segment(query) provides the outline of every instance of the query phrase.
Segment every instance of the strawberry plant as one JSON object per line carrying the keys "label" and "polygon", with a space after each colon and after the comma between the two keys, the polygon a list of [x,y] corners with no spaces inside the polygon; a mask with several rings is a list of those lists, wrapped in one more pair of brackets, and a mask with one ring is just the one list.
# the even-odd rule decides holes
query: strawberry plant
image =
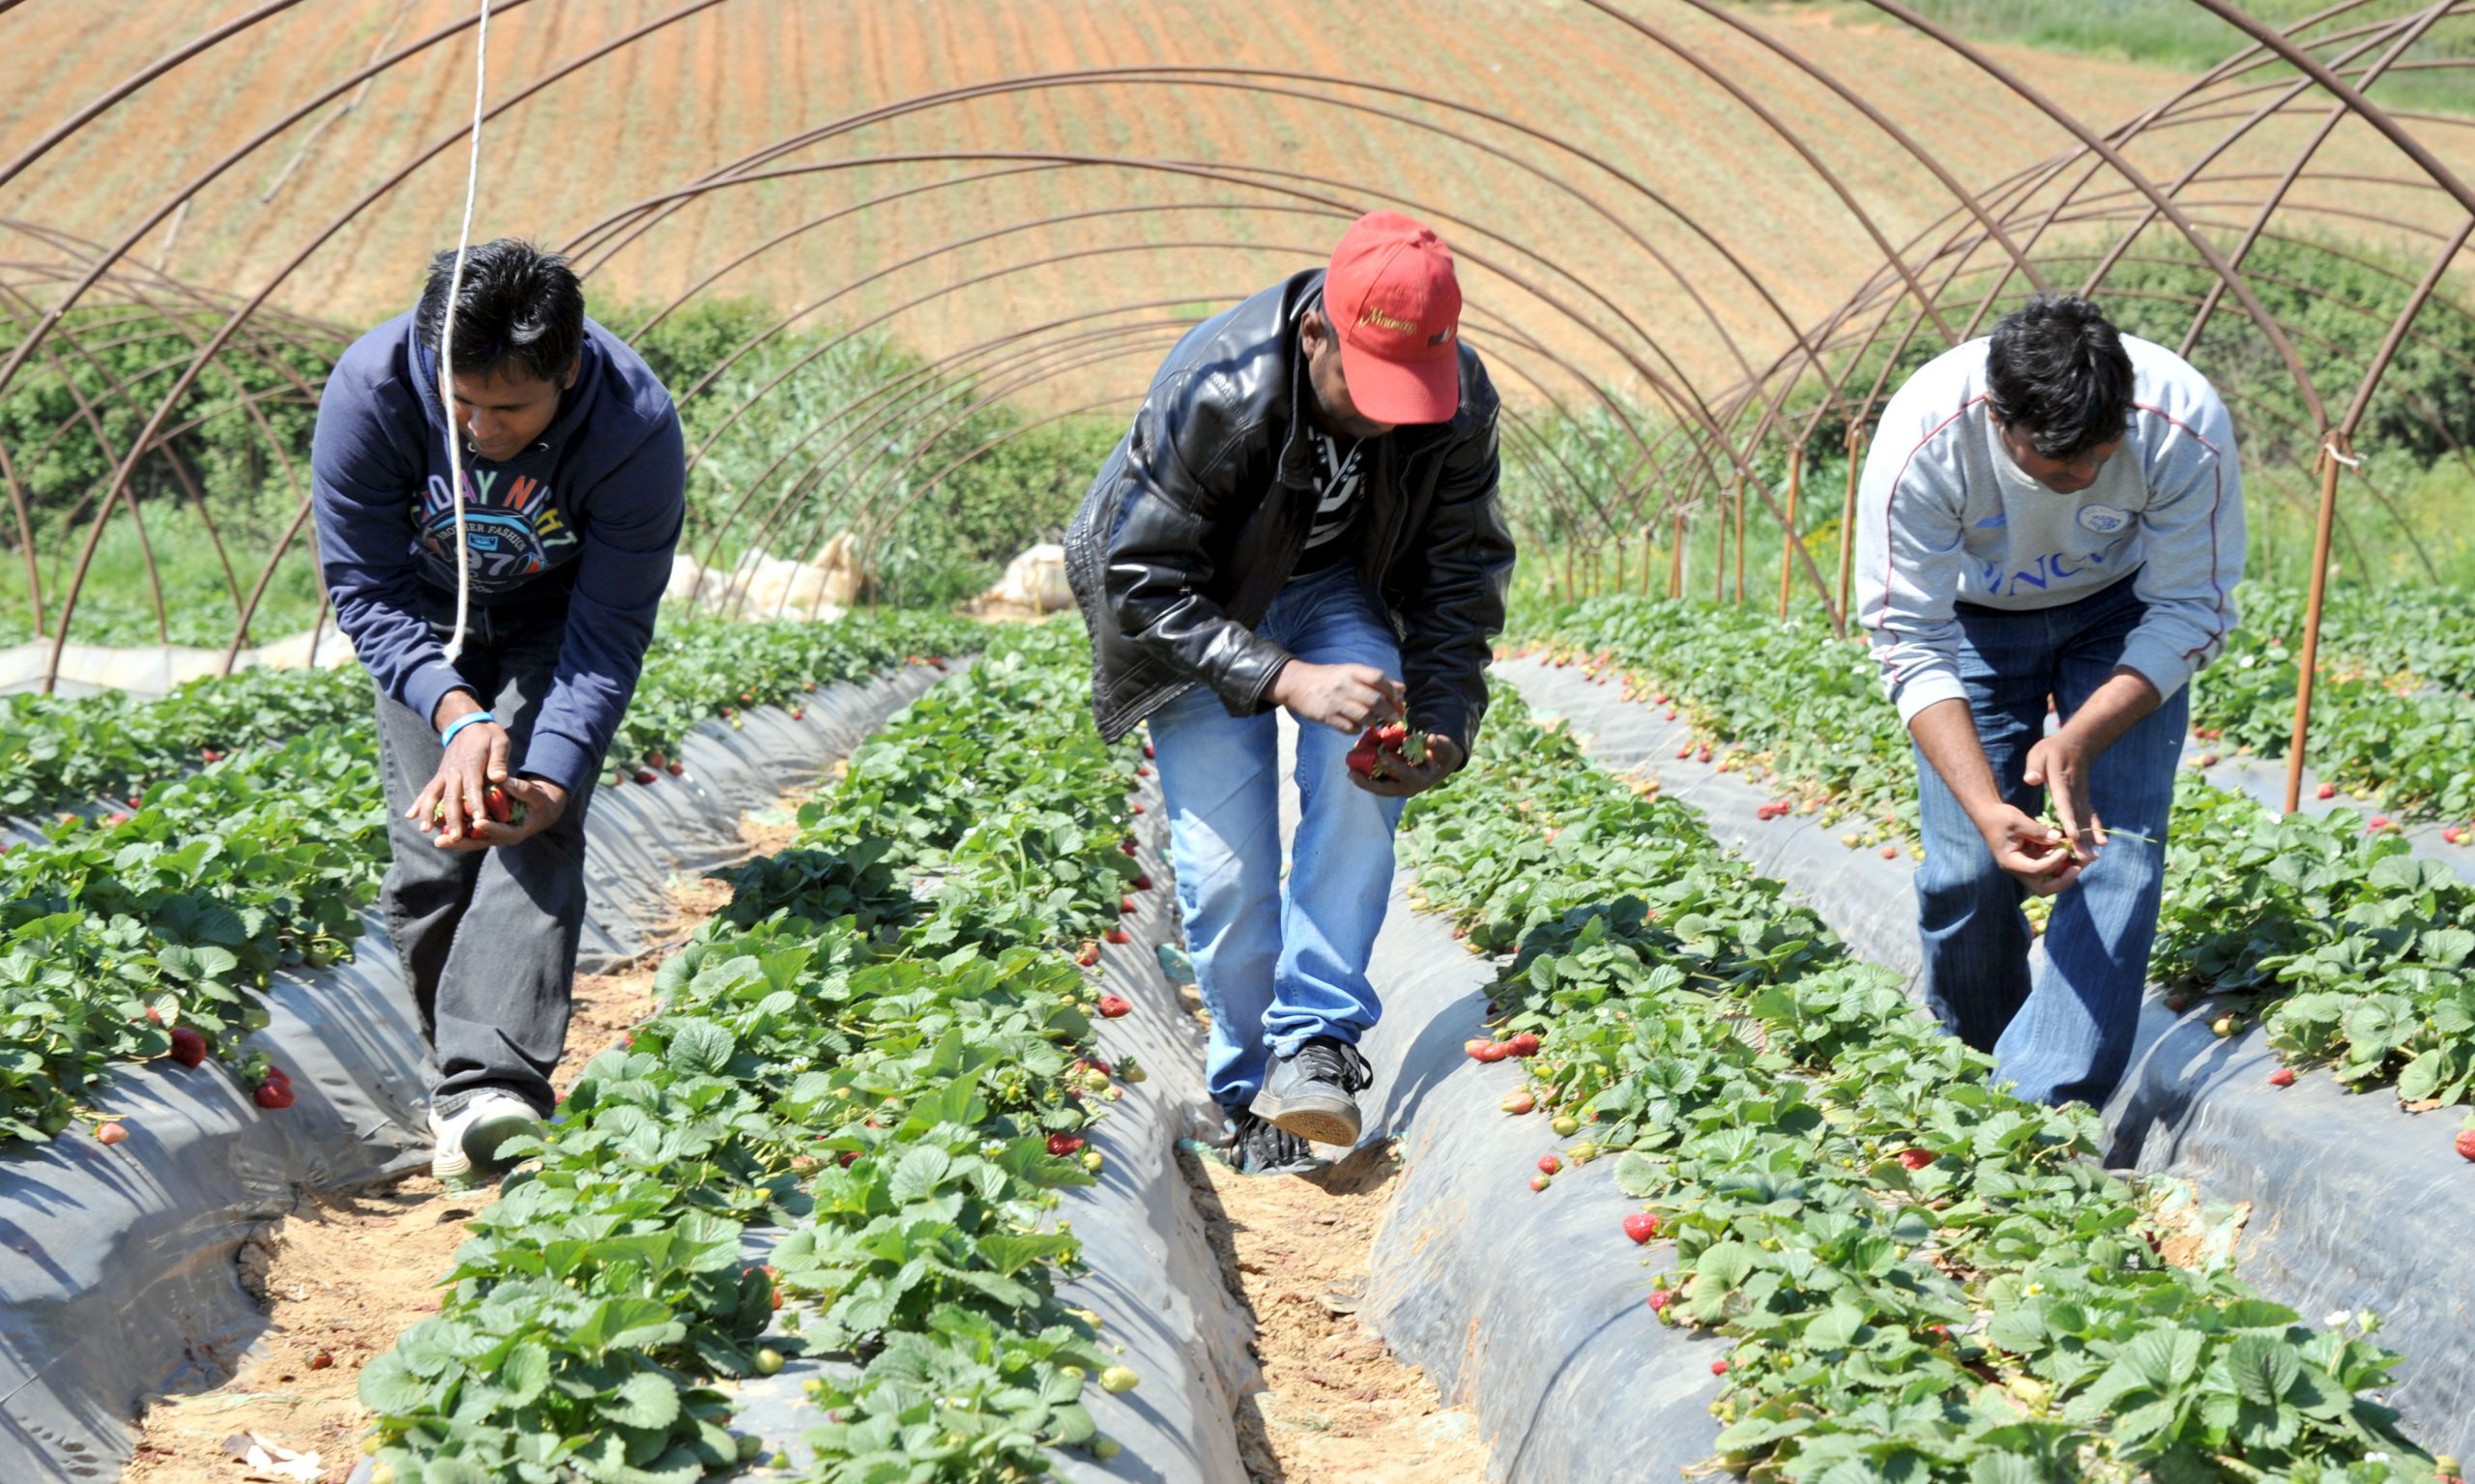
{"label": "strawberry plant", "polygon": [[2094,1113],[2024,1104],[1992,1083],[1990,1060],[1938,1032],[1885,971],[1851,961],[1824,924],[1719,851],[1691,809],[1642,796],[1589,768],[1567,734],[1529,722],[1499,707],[1464,780],[1412,801],[1402,837],[1424,894],[1481,945],[1508,954],[1490,993],[1500,1027],[1542,1032],[1541,1053],[1522,1063],[1530,1086],[1587,1135],[1567,1155],[1618,1153],[1616,1178],[1672,1242],[1643,1320],[1707,1327],[1736,1342],[1718,1363],[1721,1465],[1762,1476],[1989,1480],[2093,1476],[2431,1478],[2432,1470],[2374,1397],[2397,1359],[2370,1342],[2370,1323],[2315,1331],[2224,1270],[2168,1265],[2129,1184],[2098,1167]]}
{"label": "strawberry plant", "polygon": [[[2179,778],[2154,973],[2173,992],[2217,990],[2285,996],[2264,1017],[2273,1044],[2293,1061],[2329,1063],[2342,1081],[2363,1088],[2397,1080],[2402,1099],[2421,1107],[2475,1097],[2475,990],[2470,990],[2470,887],[2442,865],[2416,862],[2405,840],[2351,812],[2287,820],[2187,774]],[[1623,682],[1629,694],[1685,709],[1748,772],[1769,771],[1779,791],[1810,800],[1825,819],[1844,810],[1869,823],[1841,836],[1852,848],[1915,836],[1914,761],[1868,657],[1805,619],[1785,624],[1707,604],[1612,597],[1585,601],[1555,624],[1552,655]],[[2315,702],[2315,751],[2369,794],[2374,780],[2393,803],[2419,811],[2475,812],[2475,707],[2449,693],[2396,694],[2418,678],[2400,669],[2419,663],[2457,678],[2464,645],[2445,621],[2456,598],[2431,594],[2375,621],[2359,606],[2333,620],[2331,654],[2368,655],[2337,664],[2383,667],[2361,675],[2341,668],[2315,693],[2328,698],[2326,737]],[[2197,680],[2197,722],[2228,744],[2274,755],[2283,751],[2290,721],[2295,665],[2257,626],[2239,633],[2228,656]],[[2291,597],[2245,590],[2270,626],[2295,617]],[[1507,890],[1538,894],[1551,887],[1506,870]],[[1500,946],[1481,922],[1470,928],[1480,946]],[[2428,625],[2447,631],[2428,641],[2418,634]],[[2040,924],[2050,907],[2030,904]]]}
{"label": "strawberry plant", "polygon": [[[40,1141],[62,1131],[111,1062],[168,1055],[185,1067],[241,1056],[241,1039],[267,1019],[255,994],[278,969],[321,967],[348,953],[388,861],[367,678],[353,672],[247,672],[228,681],[193,683],[161,701],[140,705],[114,694],[72,700],[0,697],[0,807],[61,804],[99,792],[131,808],[63,813],[42,840],[0,852],[0,1135]],[[709,713],[718,685],[756,683],[722,679],[739,650],[765,656],[767,696],[876,673],[959,633],[952,620],[898,614],[828,626],[691,621],[675,626],[649,657],[636,704],[691,724]]]}
{"label": "strawberry plant", "polygon": [[[1051,1445],[1111,1450],[1079,1400],[1087,1377],[1113,1390],[1135,1384],[1054,1291],[1080,1247],[1048,1220],[1058,1188],[1091,1182],[1087,1099],[1115,1087],[1093,1049],[1091,990],[1071,954],[1115,910],[1133,863],[1123,853],[1136,744],[1102,745],[1078,704],[1088,665],[1077,634],[1056,628],[1009,633],[971,671],[917,701],[858,753],[836,792],[803,811],[801,834],[780,858],[730,872],[735,900],[659,972],[659,1013],[591,1062],[560,1111],[459,1257],[443,1313],[364,1372],[381,1460],[397,1478],[694,1479],[763,1448],[727,1431],[716,1382],[776,1372],[793,1350],[842,1361],[813,1382],[815,1480],[986,1480],[1041,1476]],[[785,1295],[802,1307],[796,1336],[759,1342]],[[740,1259],[751,1228],[780,1229],[763,1267]]]}

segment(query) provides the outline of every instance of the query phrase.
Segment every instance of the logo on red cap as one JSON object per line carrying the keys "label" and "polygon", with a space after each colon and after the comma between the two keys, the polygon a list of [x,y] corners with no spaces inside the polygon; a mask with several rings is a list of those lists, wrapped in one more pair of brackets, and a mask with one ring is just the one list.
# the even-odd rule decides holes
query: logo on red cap
{"label": "logo on red cap", "polygon": [[1364,416],[1382,422],[1404,424],[1449,422],[1458,408],[1460,387],[1456,331],[1462,302],[1451,252],[1433,229],[1397,213],[1376,212],[1363,217],[1345,233],[1332,257],[1324,287],[1325,302],[1338,339],[1351,399]]}

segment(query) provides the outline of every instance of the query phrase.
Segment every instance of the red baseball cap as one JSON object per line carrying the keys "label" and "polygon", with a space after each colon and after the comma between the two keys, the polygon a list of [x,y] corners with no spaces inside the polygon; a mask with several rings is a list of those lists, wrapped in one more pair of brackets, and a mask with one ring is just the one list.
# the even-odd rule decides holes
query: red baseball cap
{"label": "red baseball cap", "polygon": [[1363,216],[1345,233],[1332,256],[1324,287],[1325,313],[1337,335],[1351,401],[1370,420],[1396,425],[1449,422],[1457,410],[1460,391],[1457,328],[1462,303],[1451,251],[1432,228],[1397,213],[1379,211]]}

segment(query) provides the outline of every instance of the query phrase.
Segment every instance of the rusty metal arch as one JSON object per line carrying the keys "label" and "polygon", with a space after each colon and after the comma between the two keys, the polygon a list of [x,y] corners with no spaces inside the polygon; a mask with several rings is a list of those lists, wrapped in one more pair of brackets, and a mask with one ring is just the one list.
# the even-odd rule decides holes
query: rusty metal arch
{"label": "rusty metal arch", "polygon": [[[893,183],[866,201],[832,200],[760,244],[722,247],[693,266],[692,280],[639,331],[728,282],[728,275],[806,233],[831,230],[891,201],[959,189],[975,201],[997,199],[986,184],[1037,170],[1109,170],[1131,200],[1163,211],[1226,210],[1246,228],[1209,245],[1150,242],[1150,251],[1296,252],[1263,235],[1270,223],[1296,216],[1345,216],[1362,198],[1382,195],[1443,222],[1488,291],[1471,299],[1471,333],[1507,379],[1507,457],[1528,471],[1570,543],[1618,549],[1686,516],[1741,524],[1754,492],[1786,526],[1766,475],[1801,469],[1815,431],[1832,416],[1860,431],[1885,393],[1891,370],[1924,334],[1942,343],[1974,334],[2017,285],[2076,280],[2102,291],[2121,264],[2147,264],[2162,240],[2195,255],[2203,286],[2181,336],[2186,349],[2230,298],[2244,343],[2266,345],[2286,368],[2315,447],[2322,550],[2315,562],[2305,697],[2343,459],[2404,347],[2475,317],[2450,288],[2475,237],[2475,191],[2429,138],[2475,120],[2383,107],[2366,95],[2381,76],[2464,67],[2472,60],[2411,55],[2442,19],[2475,14],[2475,0],[2436,0],[2391,18],[2360,18],[2366,0],[2339,0],[2282,29],[2221,0],[2194,0],[2228,26],[2236,47],[2226,60],[2129,118],[2105,127],[2078,119],[1985,50],[1894,0],[1876,0],[1888,20],[1933,40],[1959,76],[2006,91],[2072,143],[1978,183],[1903,122],[1870,78],[1794,48],[1757,19],[1706,0],[1596,1],[1572,22],[1590,44],[1651,76],[1688,73],[1722,100],[1717,105],[1796,159],[1793,186],[1822,193],[1874,246],[1879,261],[1821,314],[1790,314],[1791,282],[1709,205],[1673,189],[1657,152],[1590,150],[1551,97],[1486,107],[1372,78],[1252,65],[1246,57],[1026,73],[886,101],[800,131],[687,181],[630,181],[637,203],[568,232],[589,274],[692,205],[737,185],[807,180],[885,164]],[[275,122],[91,242],[0,218],[32,251],[0,261],[0,393],[42,355],[47,364],[103,364],[115,337],[168,335],[194,348],[187,359],[89,380],[71,427],[41,440],[102,435],[102,416],[144,413],[142,431],[110,451],[114,476],[85,500],[78,570],[57,595],[45,595],[22,474],[30,447],[0,448],[1,531],[23,548],[31,609],[41,626],[57,597],[53,673],[98,542],[116,510],[137,515],[131,479],[147,460],[161,459],[209,525],[177,444],[222,419],[246,419],[270,463],[297,492],[292,451],[267,419],[276,406],[315,404],[292,357],[331,354],[351,333],[283,309],[270,296],[341,232],[451,146],[460,131],[370,173],[371,189],[322,229],[314,221],[277,244],[280,270],[259,292],[227,294],[144,268],[131,256],[216,181],[357,88],[427,58],[453,58],[474,18],[455,18],[281,101]],[[1525,216],[1490,203],[1412,202],[1361,183],[1291,169],[1248,140],[1203,159],[973,147],[975,116],[964,105],[1041,89],[1089,89],[1104,98],[1159,88],[1234,90],[1325,108],[1459,146],[1545,183]],[[843,440],[788,479],[785,506],[810,481],[850,466],[861,471],[843,500],[905,491],[883,508],[859,511],[888,528],[1005,438],[911,482],[940,440],[917,435],[959,400],[1052,397],[1071,375],[1112,367],[1125,388],[1141,332],[1114,323],[1123,312],[1009,316],[980,347],[930,357],[893,384],[863,390],[853,417],[882,418],[907,451],[898,467],[839,425]],[[2359,257],[2385,283],[2375,302],[2339,306],[2352,317],[2390,317],[2376,349],[2341,348],[2271,312],[2253,283],[2289,293],[2276,268],[2256,268],[2254,248],[2371,228],[2415,244],[2406,263]],[[269,0],[206,26],[42,130],[0,166],[0,192],[40,173],[70,139],[111,125],[150,87],[200,59],[255,43],[298,0]],[[1841,174],[1783,99],[1818,103],[1887,157],[1914,164],[1934,208],[1922,226],[1892,232],[1880,189]],[[860,285],[926,276],[940,254],[972,249],[1035,258],[1027,235],[1146,209],[993,213],[923,253],[820,286],[832,303]],[[1672,320],[1559,251],[1558,230],[1584,221],[1629,243],[1644,273],[1716,342],[1717,362],[1686,351],[1670,335]],[[688,0],[588,45],[490,102],[494,121],[544,91],[730,1]],[[1581,477],[1541,428],[1574,423],[1572,393],[1610,412],[1631,462],[1610,485]],[[857,131],[944,109],[963,147],[791,161]],[[306,502],[246,596],[230,552],[222,579],[238,608],[233,652],[306,518]],[[1730,48],[1695,47],[1668,15],[1731,33],[1776,64],[1763,82],[1737,73]],[[2389,155],[2389,169],[2328,163],[2319,146],[2343,127],[2361,126]],[[2472,468],[2463,439],[2427,405],[2407,410]],[[227,405],[185,400],[218,365],[237,391]],[[834,424],[820,423],[745,491],[744,504]],[[1000,294],[1001,270],[946,292]],[[1669,244],[1690,241],[1710,271],[1689,269]],[[1196,201],[1167,189],[1216,186],[1226,200]],[[1807,585],[1832,602],[1829,585],[1808,553]],[[2263,401],[2243,416],[2275,423],[2289,414]]]}

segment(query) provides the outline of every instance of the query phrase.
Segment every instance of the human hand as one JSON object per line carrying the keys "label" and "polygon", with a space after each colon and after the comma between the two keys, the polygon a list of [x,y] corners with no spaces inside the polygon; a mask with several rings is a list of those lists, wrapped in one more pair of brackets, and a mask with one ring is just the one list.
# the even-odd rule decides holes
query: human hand
{"label": "human hand", "polygon": [[1275,674],[1271,686],[1271,700],[1291,711],[1300,721],[1325,725],[1346,734],[1354,733],[1378,720],[1401,715],[1407,701],[1400,684],[1376,666],[1353,663],[1322,665],[1292,658]]}
{"label": "human hand", "polygon": [[1379,752],[1375,768],[1362,771],[1354,762],[1348,770],[1353,782],[1371,794],[1390,798],[1410,798],[1441,782],[1458,769],[1465,758],[1456,741],[1441,733],[1426,733],[1423,760],[1412,760],[1405,751],[1395,752],[1388,749]]}
{"label": "human hand", "polygon": [[2071,846],[2067,833],[2008,804],[1999,804],[1976,823],[1998,867],[2015,877],[2034,895],[2053,896],[2075,883],[2086,864]]}
{"label": "human hand", "polygon": [[546,781],[511,776],[509,771],[510,742],[506,730],[492,722],[476,722],[461,729],[445,752],[438,771],[405,815],[422,823],[434,832],[433,845],[443,850],[478,850],[513,845],[558,823],[564,815],[568,796],[563,787]]}
{"label": "human hand", "polygon": [[2097,820],[2089,798],[2088,764],[2093,761],[2082,743],[2067,731],[2039,740],[2028,751],[2024,777],[2026,784],[2047,788],[2063,834],[2069,838],[2076,862],[2083,866],[2093,860],[2105,841],[2102,826]]}

